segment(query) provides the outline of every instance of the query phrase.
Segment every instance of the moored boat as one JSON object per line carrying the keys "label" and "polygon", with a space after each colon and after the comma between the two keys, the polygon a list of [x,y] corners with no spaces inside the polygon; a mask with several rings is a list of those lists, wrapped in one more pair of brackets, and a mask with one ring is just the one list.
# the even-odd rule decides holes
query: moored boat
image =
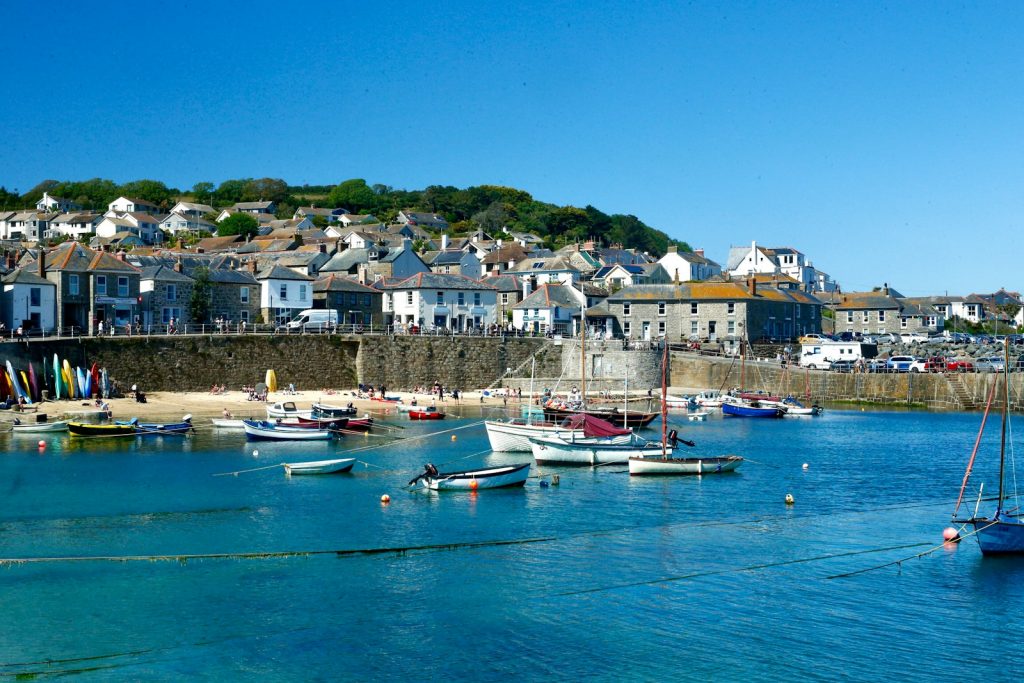
{"label": "moored boat", "polygon": [[312,404],[309,417],[316,418],[337,418],[357,415],[357,409],[350,403],[344,407],[330,405],[317,402]]}
{"label": "moored boat", "polygon": [[777,405],[760,405],[757,403],[742,403],[724,402],[721,408],[724,415],[738,417],[773,418],[777,418],[782,417],[785,413],[785,409]]}
{"label": "moored boat", "polygon": [[723,456],[676,458],[646,457],[631,457],[628,463],[630,475],[636,476],[643,475],[698,475],[729,472],[734,471],[744,460],[741,456],[729,455]]}
{"label": "moored boat", "polygon": [[16,421],[12,426],[12,433],[17,434],[55,432],[61,432],[68,431],[68,421],[40,422],[20,423]]}
{"label": "moored boat", "polygon": [[135,422],[136,431],[136,435],[184,435],[195,430],[191,421],[191,415],[185,415],[181,422],[171,423],[161,423]]}
{"label": "moored boat", "polygon": [[663,446],[660,442],[647,440],[632,433],[629,443],[613,443],[602,438],[596,439],[585,438],[570,440],[555,436],[530,438],[531,449],[537,464],[557,464],[590,466],[617,463],[626,463],[630,457],[660,456],[663,452],[672,453],[672,445]]}
{"label": "moored boat", "polygon": [[462,490],[473,491],[481,489],[516,487],[523,486],[529,475],[530,463],[525,463],[453,472],[440,472],[431,464],[426,465],[424,472],[409,482],[408,486],[437,491],[446,490]]}
{"label": "moored boat", "polygon": [[446,415],[445,413],[441,412],[434,406],[429,406],[419,410],[412,410],[408,412],[409,418],[412,420],[437,420],[444,419]]}
{"label": "moored boat", "polygon": [[488,420],[484,422],[491,449],[497,452],[531,452],[530,438],[540,436],[593,437],[614,437],[610,442],[629,443],[631,431],[617,427],[597,418],[582,414],[577,414],[558,423],[550,422],[531,422],[518,418],[505,421]]}
{"label": "moored boat", "polygon": [[290,427],[283,427],[267,421],[243,420],[247,440],[330,440],[333,436],[332,432],[325,430]]}
{"label": "moored boat", "polygon": [[115,436],[134,435],[136,431],[136,426],[137,420],[114,424],[102,424],[71,421],[66,422],[69,431],[72,436]]}
{"label": "moored boat", "polygon": [[299,410],[293,401],[287,401],[285,402],[277,402],[271,405],[267,406],[266,410],[268,418],[283,418],[303,416],[307,418],[311,416],[311,410]]}
{"label": "moored boat", "polygon": [[344,458],[338,459],[291,463],[284,463],[283,466],[287,475],[305,475],[320,474],[343,473],[351,471],[355,463],[356,458]]}
{"label": "moored boat", "polygon": [[645,426],[658,417],[658,413],[654,412],[632,411],[625,412],[616,407],[606,409],[598,408],[574,409],[563,404],[551,403],[544,406],[544,413],[546,418],[553,421],[558,421],[576,414],[584,414],[596,417],[619,427],[632,427],[636,428]]}
{"label": "moored boat", "polygon": [[244,420],[240,419],[215,418],[212,421],[213,426],[222,429],[236,429],[240,430],[244,429]]}

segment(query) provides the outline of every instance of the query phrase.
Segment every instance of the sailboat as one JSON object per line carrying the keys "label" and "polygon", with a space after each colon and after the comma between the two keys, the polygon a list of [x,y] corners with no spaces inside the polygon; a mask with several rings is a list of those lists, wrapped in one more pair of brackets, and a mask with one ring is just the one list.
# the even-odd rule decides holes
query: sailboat
{"label": "sailboat", "polygon": [[[662,366],[662,433],[660,458],[658,454],[638,453],[629,458],[628,463],[630,476],[649,475],[699,475],[733,471],[743,462],[743,458],[735,455],[685,458],[670,457],[672,453],[667,432],[667,386],[668,344],[664,343]],[[693,442],[683,442],[690,446]]]}
{"label": "sailboat", "polygon": [[957,517],[972,470],[998,383],[994,384],[988,399],[974,447],[964,477],[957,503],[952,516],[953,523],[972,526],[982,554],[987,555],[1024,553],[1024,521],[1020,507],[1015,505],[1007,509],[1007,501],[1017,497],[1007,495],[1005,478],[1008,417],[1010,397],[1008,375],[1009,364],[1007,344],[1004,349],[1006,357],[1003,374],[1003,400],[998,478],[998,492],[995,511],[989,516],[978,516],[984,484],[979,489],[978,503],[973,514],[965,518]]}

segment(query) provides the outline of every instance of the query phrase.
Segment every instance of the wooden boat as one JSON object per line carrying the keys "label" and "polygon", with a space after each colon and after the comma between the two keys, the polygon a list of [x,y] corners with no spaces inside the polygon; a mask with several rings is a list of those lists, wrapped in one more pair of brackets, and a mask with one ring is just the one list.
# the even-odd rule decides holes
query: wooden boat
{"label": "wooden boat", "polygon": [[763,391],[741,391],[735,394],[737,397],[752,402],[757,401],[777,403],[781,403],[783,399],[779,396],[773,395]]}
{"label": "wooden boat", "polygon": [[353,419],[350,418],[345,428],[346,431],[369,431],[372,429],[374,422],[373,418],[366,414],[363,418]]}
{"label": "wooden boat", "polygon": [[330,405],[317,402],[312,404],[309,417],[318,418],[336,418],[352,416],[357,414],[357,410],[351,403],[344,407]]}
{"label": "wooden boat", "polygon": [[481,489],[519,487],[523,486],[529,475],[530,463],[525,463],[455,472],[439,472],[433,465],[427,464],[424,472],[409,482],[408,486],[417,486],[423,489],[438,491],[449,490],[475,491]]}
{"label": "wooden boat", "polygon": [[293,419],[296,421],[285,423],[292,426],[298,426],[304,428],[333,429],[345,429],[349,421],[349,418],[307,418],[302,416]]}
{"label": "wooden boat", "polygon": [[136,431],[136,421],[132,421],[115,424],[102,424],[68,421],[67,425],[68,429],[72,436],[115,436],[134,435]]}
{"label": "wooden boat", "polygon": [[244,429],[244,421],[241,419],[236,419],[216,418],[212,420],[213,426],[222,429],[236,429],[240,430]]}
{"label": "wooden boat", "polygon": [[1018,503],[1015,490],[1007,491],[1006,470],[1008,452],[1011,458],[1011,472],[1015,469],[1012,462],[1013,452],[1012,443],[1006,448],[1011,435],[1008,431],[1008,409],[1011,399],[1008,374],[1009,363],[1009,343],[1004,348],[1005,359],[1003,372],[1002,413],[996,504],[995,510],[990,515],[978,516],[978,509],[983,499],[984,483],[979,487],[978,498],[974,513],[964,518],[957,517],[974,465],[998,383],[992,385],[974,447],[967,466],[957,503],[952,516],[953,523],[971,526],[983,555],[1024,554],[1024,516]]}
{"label": "wooden boat", "polygon": [[243,420],[247,440],[329,440],[334,437],[330,431],[314,429],[282,427],[266,421]]}
{"label": "wooden boat", "polygon": [[559,421],[575,414],[581,413],[598,418],[619,427],[637,428],[645,426],[658,417],[658,413],[654,412],[633,411],[623,412],[616,407],[607,409],[601,408],[573,409],[555,403],[544,406],[544,413],[546,418],[552,421]]}
{"label": "wooden boat", "polygon": [[520,418],[515,418],[504,421],[486,420],[484,423],[491,449],[497,452],[531,452],[530,438],[540,436],[590,437],[606,436],[615,438],[610,442],[629,443],[631,431],[619,428],[604,421],[587,415],[577,414],[558,423],[550,422],[529,422]]}
{"label": "wooden boat", "polygon": [[419,410],[414,410],[407,412],[411,420],[437,420],[445,418],[446,414],[439,411],[433,406],[429,406]]}
{"label": "wooden boat", "polygon": [[305,475],[320,474],[343,473],[351,471],[356,461],[356,458],[344,458],[337,459],[292,463],[284,463],[283,466],[286,474],[291,475]]}
{"label": "wooden boat", "polygon": [[12,433],[17,434],[55,432],[61,432],[68,431],[68,421],[61,421],[47,422],[37,422],[21,423],[15,422],[12,426]]}
{"label": "wooden boat", "polygon": [[146,435],[184,435],[194,431],[190,415],[186,415],[181,422],[173,423],[159,423],[135,422],[136,430],[136,434],[141,436]]}
{"label": "wooden boat", "polygon": [[[677,438],[675,430],[667,433],[667,404],[665,400],[667,383],[668,350],[665,344],[662,366],[662,436],[660,454],[638,454],[629,458],[628,463],[630,476],[653,475],[669,476],[674,475],[698,475],[727,472],[734,470],[742,463],[743,458],[736,456],[702,457],[689,457],[685,458],[673,457],[670,446],[676,446]],[[691,442],[683,442],[690,447],[695,445]]]}
{"label": "wooden boat", "polygon": [[724,415],[739,417],[772,418],[784,417],[785,409],[777,405],[760,405],[756,403],[741,403],[725,402],[722,406],[722,411]]}
{"label": "wooden boat", "polygon": [[294,402],[289,401],[285,402],[278,402],[266,407],[267,418],[290,418],[302,416],[307,418],[312,417],[311,411],[307,410],[301,410],[297,408]]}
{"label": "wooden boat", "polygon": [[[600,439],[585,438],[572,440],[552,436],[530,438],[531,449],[537,464],[557,464],[590,466],[617,463],[626,463],[631,456],[659,456],[664,452],[661,442],[647,440],[632,433],[629,443],[616,443]],[[672,446],[667,446],[667,452],[672,453]]]}

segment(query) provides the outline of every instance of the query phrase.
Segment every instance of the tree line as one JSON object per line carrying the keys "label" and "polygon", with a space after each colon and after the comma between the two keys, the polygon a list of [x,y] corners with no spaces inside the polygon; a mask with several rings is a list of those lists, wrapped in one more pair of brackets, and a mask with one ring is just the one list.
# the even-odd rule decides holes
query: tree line
{"label": "tree line", "polygon": [[381,184],[370,185],[364,179],[348,179],[336,185],[290,185],[280,178],[258,178],[229,179],[220,183],[198,182],[188,191],[169,187],[159,180],[142,179],[119,184],[107,179],[96,178],[83,181],[45,180],[21,195],[0,186],[0,209],[13,210],[34,206],[44,193],[69,199],[89,210],[104,212],[108,204],[119,196],[146,199],[167,212],[179,199],[221,208],[240,202],[274,201],[279,218],[290,218],[298,206],[342,207],[355,214],[371,214],[384,223],[392,221],[402,209],[440,214],[449,222],[451,235],[471,234],[479,228],[497,237],[504,227],[515,232],[530,232],[542,238],[546,247],[556,248],[594,238],[606,246],[616,244],[661,256],[671,244],[683,251],[690,251],[689,245],[647,225],[634,215],[605,213],[593,206],[561,206],[536,200],[526,191],[503,186],[483,185],[465,188],[433,185],[421,190],[404,190]]}

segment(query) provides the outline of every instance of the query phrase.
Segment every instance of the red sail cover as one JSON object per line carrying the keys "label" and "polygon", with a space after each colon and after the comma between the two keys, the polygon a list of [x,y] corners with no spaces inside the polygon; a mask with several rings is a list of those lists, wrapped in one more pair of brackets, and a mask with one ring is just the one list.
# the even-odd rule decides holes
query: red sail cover
{"label": "red sail cover", "polygon": [[600,437],[615,436],[629,434],[632,430],[619,428],[608,422],[586,414],[579,413],[567,418],[565,425],[570,428],[575,429],[583,428],[585,437]]}

